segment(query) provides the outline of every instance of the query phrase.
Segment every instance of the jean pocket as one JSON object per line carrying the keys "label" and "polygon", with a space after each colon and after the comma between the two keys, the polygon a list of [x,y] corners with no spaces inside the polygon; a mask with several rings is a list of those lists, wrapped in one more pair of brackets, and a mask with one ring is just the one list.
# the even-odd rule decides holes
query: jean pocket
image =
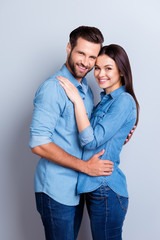
{"label": "jean pocket", "polygon": [[124,197],[117,194],[117,197],[119,201],[120,205],[123,210],[127,212],[129,200],[127,197]]}

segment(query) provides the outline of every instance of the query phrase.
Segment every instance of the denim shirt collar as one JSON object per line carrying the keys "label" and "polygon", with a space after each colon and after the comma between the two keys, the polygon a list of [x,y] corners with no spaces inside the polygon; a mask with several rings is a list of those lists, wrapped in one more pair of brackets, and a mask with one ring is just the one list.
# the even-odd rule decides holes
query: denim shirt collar
{"label": "denim shirt collar", "polygon": [[81,90],[86,94],[88,90],[88,84],[86,78],[82,78],[82,79],[81,83],[79,83],[68,69],[65,64],[64,64],[61,69],[60,71],[62,72],[62,76],[63,76],[69,79],[72,83],[73,85],[74,83],[74,86]]}
{"label": "denim shirt collar", "polygon": [[107,98],[110,97],[114,99],[115,98],[116,98],[122,93],[126,91],[125,88],[125,86],[121,86],[121,87],[108,94],[104,93],[106,92],[104,91],[100,93],[101,97],[101,101],[103,98],[109,99]]}

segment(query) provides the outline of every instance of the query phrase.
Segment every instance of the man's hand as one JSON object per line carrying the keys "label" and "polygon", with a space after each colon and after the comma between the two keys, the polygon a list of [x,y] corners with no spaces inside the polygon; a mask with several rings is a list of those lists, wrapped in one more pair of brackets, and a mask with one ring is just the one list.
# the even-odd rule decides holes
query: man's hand
{"label": "man's hand", "polygon": [[130,140],[136,128],[136,125],[135,125],[128,135],[127,138],[124,143],[125,144]]}
{"label": "man's hand", "polygon": [[113,168],[113,163],[112,161],[99,159],[99,157],[103,155],[104,154],[104,150],[102,150],[102,151],[98,153],[93,156],[87,161],[85,162],[86,164],[85,168],[85,172],[87,175],[94,176],[108,176],[112,174]]}

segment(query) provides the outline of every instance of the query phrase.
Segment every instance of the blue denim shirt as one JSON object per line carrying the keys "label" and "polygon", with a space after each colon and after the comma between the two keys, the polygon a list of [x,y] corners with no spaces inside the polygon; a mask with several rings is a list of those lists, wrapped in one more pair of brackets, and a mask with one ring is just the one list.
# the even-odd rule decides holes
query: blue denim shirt
{"label": "blue denim shirt", "polygon": [[[31,127],[30,128],[30,146],[31,148],[48,143],[53,142],[70,154],[78,158],[82,159],[82,148],[80,145],[78,137],[78,131],[75,119],[74,108],[73,104],[66,95],[64,90],[58,82],[57,76],[63,76],[69,79],[77,88],[84,102],[87,112],[89,118],[93,108],[93,98],[91,90],[88,86],[86,79],[84,77],[81,83],[78,82],[69,71],[64,64],[61,70],[42,83],[42,84],[37,91],[34,101],[34,109]],[[63,204],[72,206],[79,204],[79,196],[76,195],[76,187],[78,175],[78,172],[71,169],[60,166],[43,158],[39,160],[39,162],[36,168],[35,177],[35,192],[43,192],[45,193],[55,200]]]}
{"label": "blue denim shirt", "polygon": [[123,146],[125,140],[128,134],[135,124],[137,115],[136,106],[135,102],[133,98],[129,93],[125,92],[125,87],[123,86],[109,94],[102,93],[102,99],[95,109],[92,115],[91,120],[91,125],[82,131],[79,135],[81,146],[84,146],[83,160],[88,160],[89,158],[103,149],[105,149],[105,152],[101,158],[111,160],[114,162],[114,168],[113,172],[111,176],[106,176],[94,177],[88,176],[82,173],[79,174],[77,189],[78,194],[85,192],[90,192],[95,190],[102,185],[107,185],[114,191],[121,196],[128,197],[127,185],[125,176],[118,166],[119,166],[120,160],[119,155]]}

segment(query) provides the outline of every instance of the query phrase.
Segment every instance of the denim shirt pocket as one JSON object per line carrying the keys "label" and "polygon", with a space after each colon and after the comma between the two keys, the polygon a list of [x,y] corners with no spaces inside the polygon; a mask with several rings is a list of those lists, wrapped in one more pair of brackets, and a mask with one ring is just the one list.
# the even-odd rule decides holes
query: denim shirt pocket
{"label": "denim shirt pocket", "polygon": [[65,111],[63,112],[63,116],[65,119],[65,124],[66,122],[65,127],[66,129],[72,132],[74,132],[78,130],[77,127],[75,116],[74,108],[74,104],[70,101],[67,105]]}
{"label": "denim shirt pocket", "polygon": [[94,126],[98,123],[96,122],[99,122],[103,121],[103,119],[106,113],[105,111],[97,111],[96,113],[96,111],[92,113],[92,119],[91,124],[92,122],[92,127],[96,127]]}

